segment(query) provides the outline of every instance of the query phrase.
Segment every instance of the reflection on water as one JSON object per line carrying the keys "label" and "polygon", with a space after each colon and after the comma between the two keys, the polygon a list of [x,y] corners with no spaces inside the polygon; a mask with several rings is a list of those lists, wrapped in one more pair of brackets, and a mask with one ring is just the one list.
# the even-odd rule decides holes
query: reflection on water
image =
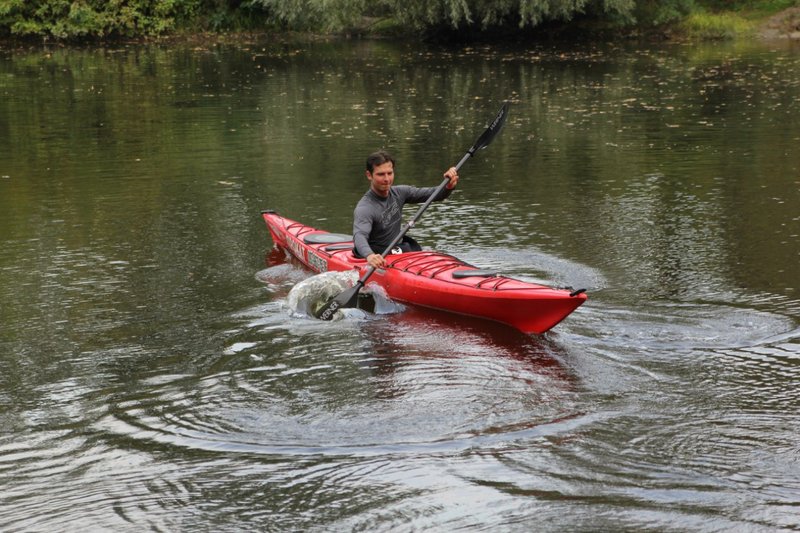
{"label": "reflection on water", "polygon": [[[800,57],[791,49],[733,45],[636,47],[428,49],[380,42],[305,45],[248,44],[228,47],[137,47],[0,51],[0,380],[0,529],[11,531],[100,529],[375,530],[797,530],[800,303],[797,158]],[[412,232],[419,241],[477,265],[531,281],[590,288],[590,301],[544,337],[526,336],[504,326],[412,307],[359,313],[331,323],[291,315],[290,292],[311,274],[273,250],[259,213],[267,207],[327,231],[350,232],[353,205],[364,192],[363,156],[381,146],[398,155],[398,182],[428,185],[473,141],[487,114],[506,98],[513,102],[504,135],[464,166],[458,192],[430,209]]]}

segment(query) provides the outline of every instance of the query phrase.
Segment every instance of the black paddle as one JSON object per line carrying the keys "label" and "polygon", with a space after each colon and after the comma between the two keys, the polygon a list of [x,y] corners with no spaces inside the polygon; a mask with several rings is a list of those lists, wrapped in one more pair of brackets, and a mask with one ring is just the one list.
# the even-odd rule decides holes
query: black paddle
{"label": "black paddle", "polygon": [[[356,307],[359,292],[367,280],[374,272],[375,268],[370,266],[353,287],[344,291],[324,305],[316,314],[316,318],[324,320],[331,320],[338,309]],[[504,103],[499,112],[492,122],[457,164],[455,168],[458,170],[477,151],[487,147],[501,130],[507,117],[508,103]],[[405,235],[414,225],[424,212],[449,182],[449,178],[444,178],[442,182],[430,196],[382,253],[384,257],[400,242]]]}

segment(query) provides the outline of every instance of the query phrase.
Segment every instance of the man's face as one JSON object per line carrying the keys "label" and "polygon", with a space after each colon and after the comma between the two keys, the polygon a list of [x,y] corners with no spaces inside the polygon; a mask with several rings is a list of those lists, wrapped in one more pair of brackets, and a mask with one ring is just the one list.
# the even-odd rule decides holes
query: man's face
{"label": "man's face", "polygon": [[367,170],[366,175],[371,185],[371,189],[377,194],[382,197],[388,197],[390,188],[392,186],[394,179],[394,170],[392,162],[388,162],[374,167],[372,174]]}

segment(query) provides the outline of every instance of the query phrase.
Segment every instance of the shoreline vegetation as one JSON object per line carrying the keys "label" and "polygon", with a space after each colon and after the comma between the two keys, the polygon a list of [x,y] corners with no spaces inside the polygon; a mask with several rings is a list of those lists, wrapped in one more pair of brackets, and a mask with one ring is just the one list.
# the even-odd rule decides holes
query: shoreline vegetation
{"label": "shoreline vegetation", "polygon": [[750,39],[800,41],[800,0],[408,0],[159,0],[0,0],[0,42],[71,44],[142,41],[245,41],[264,36],[311,39],[352,38],[410,39],[447,42],[502,41],[643,39],[700,41]]}

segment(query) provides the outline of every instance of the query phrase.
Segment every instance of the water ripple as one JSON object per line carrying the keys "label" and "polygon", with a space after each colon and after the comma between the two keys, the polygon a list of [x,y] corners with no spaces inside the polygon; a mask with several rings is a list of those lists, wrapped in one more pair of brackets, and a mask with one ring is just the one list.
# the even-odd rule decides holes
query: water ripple
{"label": "water ripple", "polygon": [[237,332],[234,344],[213,366],[216,372],[199,378],[190,376],[142,381],[138,393],[114,404],[94,426],[103,433],[195,449],[264,454],[374,455],[388,453],[433,453],[496,445],[567,431],[594,418],[576,410],[575,380],[559,360],[564,356],[558,343],[530,338],[499,325],[501,336],[487,329],[454,326],[437,314],[410,311],[394,317],[362,323],[359,328],[338,324],[297,329],[291,317],[283,316],[286,335],[276,335],[274,328],[264,334],[263,324],[253,324],[248,334]]}

